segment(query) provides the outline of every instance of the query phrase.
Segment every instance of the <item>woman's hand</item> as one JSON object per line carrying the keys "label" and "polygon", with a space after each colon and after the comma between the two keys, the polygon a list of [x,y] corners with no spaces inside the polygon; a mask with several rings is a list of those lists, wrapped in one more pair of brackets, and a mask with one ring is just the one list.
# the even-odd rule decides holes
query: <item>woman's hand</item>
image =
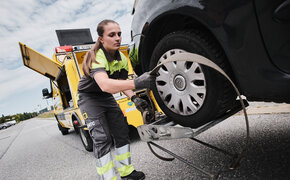
{"label": "woman's hand", "polygon": [[136,78],[134,79],[135,89],[140,89],[147,88],[151,89],[153,85],[153,84],[155,81],[156,76],[154,75],[150,75],[150,73],[148,72],[146,72]]}
{"label": "woman's hand", "polygon": [[143,112],[147,109],[145,108],[149,108],[149,106],[146,100],[143,99],[138,97],[139,96],[135,95],[131,97],[131,99],[134,103],[138,111],[139,110],[141,112]]}

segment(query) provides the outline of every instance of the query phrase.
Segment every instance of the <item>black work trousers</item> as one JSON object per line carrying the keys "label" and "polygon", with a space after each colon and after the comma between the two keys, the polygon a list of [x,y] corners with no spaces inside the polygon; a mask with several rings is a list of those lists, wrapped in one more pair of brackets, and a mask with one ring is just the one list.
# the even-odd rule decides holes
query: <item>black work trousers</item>
{"label": "black work trousers", "polygon": [[93,141],[94,154],[96,158],[100,158],[109,152],[114,140],[116,148],[121,147],[129,143],[129,134],[128,125],[120,108],[115,100],[113,96],[105,97],[95,96],[88,93],[79,93],[79,97],[78,104],[87,125],[88,130],[91,137]]}

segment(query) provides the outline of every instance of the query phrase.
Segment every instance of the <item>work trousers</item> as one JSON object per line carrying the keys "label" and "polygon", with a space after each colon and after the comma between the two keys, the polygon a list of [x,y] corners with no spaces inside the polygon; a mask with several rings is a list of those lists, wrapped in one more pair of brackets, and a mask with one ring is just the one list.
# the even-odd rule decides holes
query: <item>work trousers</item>
{"label": "work trousers", "polygon": [[[128,125],[120,108],[115,100],[112,96],[96,96],[91,94],[87,94],[79,93],[79,99],[78,103],[81,111],[86,122],[89,133],[93,141],[93,146],[94,154],[97,159],[96,160],[97,178],[100,180],[116,180],[117,178],[114,167],[116,167],[121,177],[126,176],[130,174],[134,171],[134,167],[131,163],[131,159],[129,141],[129,135]],[[110,150],[114,140],[115,146],[115,165]]]}
{"label": "work trousers", "polygon": [[93,146],[94,154],[96,158],[101,158],[109,152],[114,140],[116,149],[128,144],[129,144],[129,134],[128,125],[120,108],[115,100],[113,96],[105,97],[101,97],[92,95],[88,93],[79,93],[79,99],[78,104],[81,111],[85,120],[90,135],[93,141]]}

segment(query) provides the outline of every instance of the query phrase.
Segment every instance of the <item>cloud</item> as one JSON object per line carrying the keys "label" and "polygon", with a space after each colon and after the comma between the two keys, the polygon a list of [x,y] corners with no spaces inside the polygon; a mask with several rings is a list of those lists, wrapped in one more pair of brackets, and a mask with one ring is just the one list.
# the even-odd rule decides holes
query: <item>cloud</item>
{"label": "cloud", "polygon": [[[131,13],[134,1],[132,0],[112,0],[108,1],[98,0],[85,0],[81,1],[77,0],[10,0],[1,2],[0,11],[0,63],[0,107],[3,106],[3,101],[9,100],[9,97],[29,91],[48,84],[48,79],[23,66],[22,60],[18,43],[20,41],[32,48],[48,57],[52,57],[55,48],[59,45],[55,31],[57,29],[90,28],[94,41],[97,38],[96,31],[97,24],[104,19],[112,19],[118,22],[121,27],[123,39],[123,43],[130,43],[130,29],[132,18]],[[17,103],[25,103],[23,102],[14,102]]]}
{"label": "cloud", "polygon": [[[21,61],[17,61],[20,56],[19,48],[17,43],[20,41],[49,57],[51,57],[54,47],[58,45],[55,31],[57,29],[85,28],[87,27],[91,29],[94,39],[96,39],[96,35],[95,30],[98,22],[104,19],[112,19],[117,20],[122,19],[123,16],[128,17],[131,11],[133,2],[129,0],[111,1],[96,1],[92,0],[82,1],[71,1],[67,0],[51,1],[17,0],[11,0],[9,1],[4,1],[4,4],[0,8],[1,15],[0,30],[0,37],[1,41],[0,46],[0,67],[5,67],[9,69],[21,66]],[[124,27],[127,28],[122,30],[129,32],[129,27],[127,24],[131,24],[131,18],[127,18],[127,21],[123,21],[119,24],[125,23]],[[123,41],[130,41],[129,37],[125,37]]]}
{"label": "cloud", "polygon": [[1,87],[0,90],[0,101],[3,101],[8,99],[11,95],[25,91],[31,89],[48,82],[48,78],[46,78],[39,74],[35,72],[33,72],[27,68],[23,66],[14,70],[0,70],[0,75],[1,73],[0,80]]}

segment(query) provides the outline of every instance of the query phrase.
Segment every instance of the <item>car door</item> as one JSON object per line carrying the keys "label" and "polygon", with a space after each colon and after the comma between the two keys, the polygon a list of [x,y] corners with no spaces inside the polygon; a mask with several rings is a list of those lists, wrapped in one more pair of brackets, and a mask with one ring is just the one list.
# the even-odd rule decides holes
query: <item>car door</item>
{"label": "car door", "polygon": [[264,44],[270,58],[273,64],[281,70],[287,73],[290,73],[290,0],[255,0],[256,11],[261,33]]}

